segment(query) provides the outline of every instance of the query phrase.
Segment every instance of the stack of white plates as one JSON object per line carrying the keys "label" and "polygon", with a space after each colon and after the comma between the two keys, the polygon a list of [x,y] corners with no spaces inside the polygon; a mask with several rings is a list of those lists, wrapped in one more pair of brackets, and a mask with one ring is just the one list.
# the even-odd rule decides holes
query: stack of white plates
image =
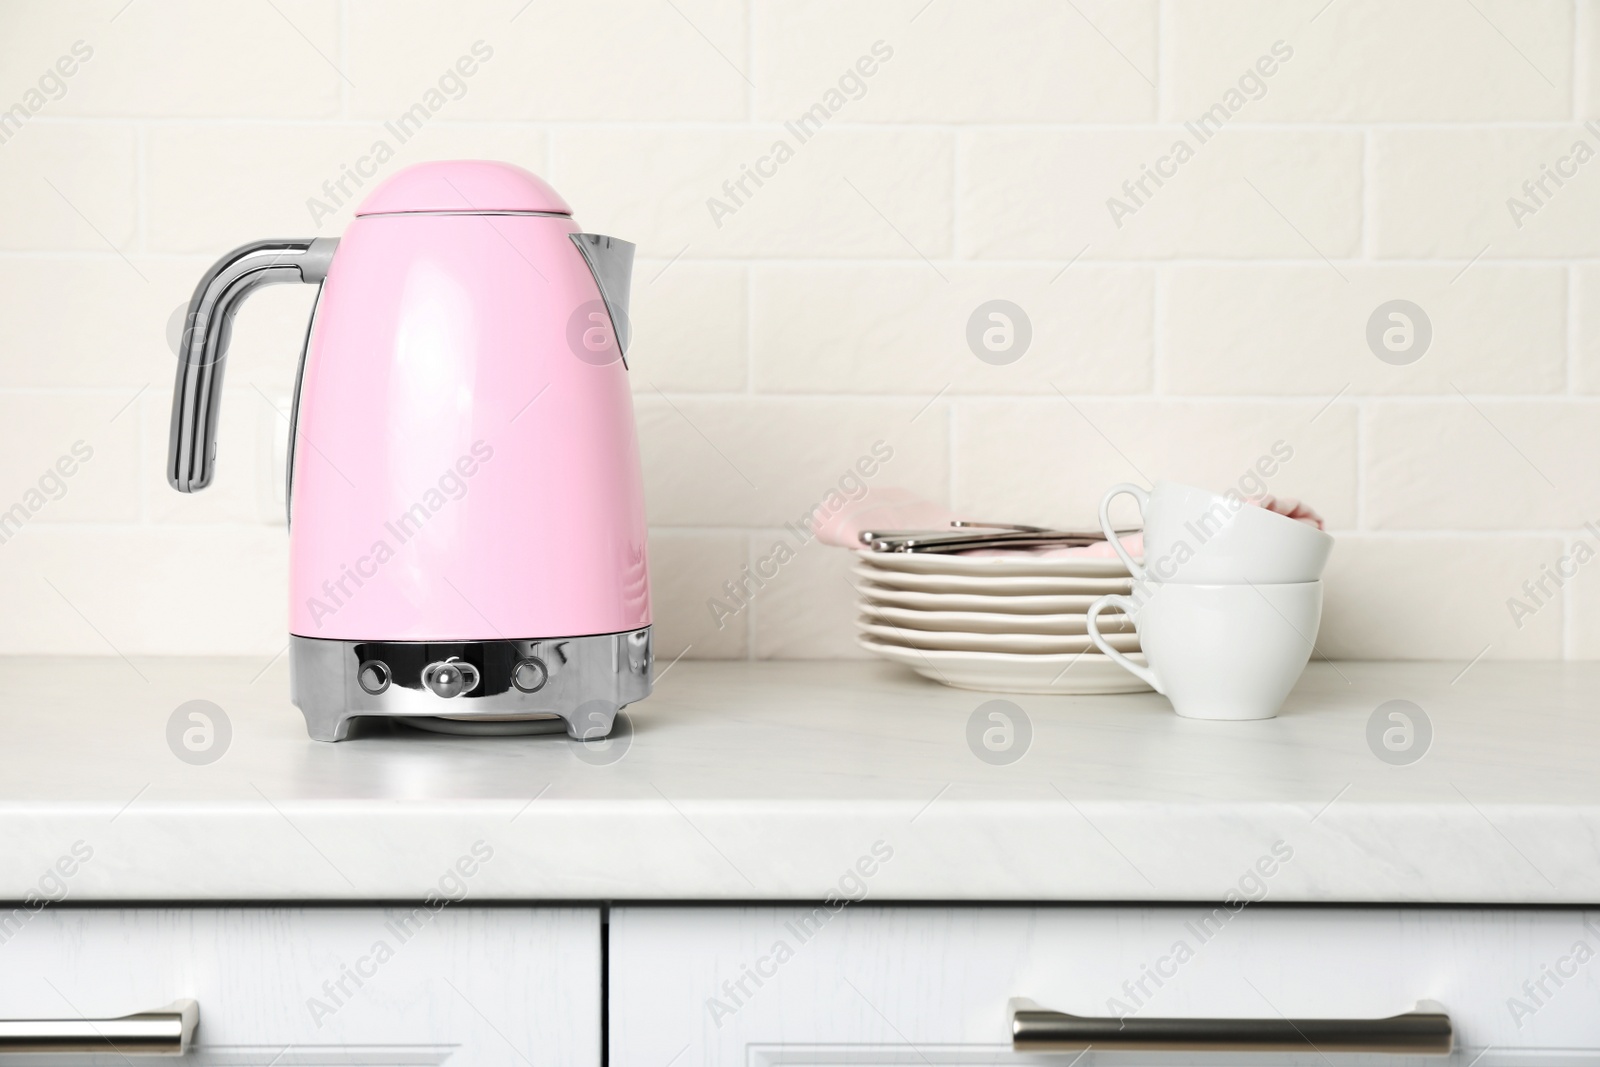
{"label": "stack of white plates", "polygon": [[[861,553],[853,574],[860,596],[859,641],[868,651],[910,667],[923,676],[962,689],[1023,693],[1113,693],[1145,691],[1148,687],[1096,650],[1087,634],[1087,609],[1101,594],[1129,592],[1132,580],[1120,560],[1093,558],[1037,558],[1021,554],[984,556],[906,553]],[[1102,612],[1098,625],[1116,649],[1143,663],[1136,634],[1124,615]]]}

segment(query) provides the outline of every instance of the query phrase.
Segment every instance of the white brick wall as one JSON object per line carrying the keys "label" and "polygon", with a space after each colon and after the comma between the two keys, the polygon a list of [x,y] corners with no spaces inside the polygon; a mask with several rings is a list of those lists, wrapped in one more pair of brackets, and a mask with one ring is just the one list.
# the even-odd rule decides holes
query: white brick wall
{"label": "white brick wall", "polygon": [[[162,476],[172,365],[168,324],[213,256],[254,237],[339,232],[360,191],[315,225],[308,205],[480,40],[494,52],[382,171],[430,158],[506,157],[554,181],[585,224],[638,242],[633,369],[650,511],[658,635],[663,656],[790,657],[854,655],[847,557],[808,547],[735,618],[715,621],[706,605],[880,439],[895,450],[874,484],[906,486],[984,518],[1085,523],[1110,481],[1165,477],[1226,487],[1279,440],[1295,450],[1270,487],[1318,506],[1341,539],[1331,567],[1323,652],[1336,657],[1600,657],[1600,560],[1559,585],[1548,575],[1599,542],[1600,424],[1600,122],[1600,9],[1583,0],[722,0],[0,0],[0,107],[34,112],[0,148],[0,509],[23,499],[80,440],[93,451],[0,550],[0,653],[278,653],[285,630],[281,420],[311,294],[286,287],[257,294],[242,313],[228,379],[217,484],[193,498],[171,493]],[[995,367],[968,350],[967,318],[992,298],[1024,307],[1034,339],[1018,362]],[[1397,298],[1423,307],[1433,336],[1422,358],[1402,366],[1380,360],[1367,343],[1373,311]],[[749,197],[724,190],[832,90],[837,114]],[[39,81],[81,40],[94,51],[61,83]],[[1228,115],[1214,135],[1193,127],[1208,112]],[[1537,610],[1514,621],[1509,598]]]}

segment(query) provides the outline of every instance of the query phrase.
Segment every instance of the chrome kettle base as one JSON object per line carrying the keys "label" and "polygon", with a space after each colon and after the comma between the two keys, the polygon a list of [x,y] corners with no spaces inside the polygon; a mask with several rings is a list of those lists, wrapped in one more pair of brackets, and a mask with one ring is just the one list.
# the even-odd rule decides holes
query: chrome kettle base
{"label": "chrome kettle base", "polygon": [[609,736],[618,710],[650,694],[652,661],[650,626],[638,630],[611,634],[514,640],[413,642],[329,640],[290,635],[291,698],[304,714],[311,739],[332,742],[346,739],[353,719],[370,716],[404,718],[435,732],[490,734],[557,732],[548,725],[552,717],[560,719],[569,738],[595,741]]}

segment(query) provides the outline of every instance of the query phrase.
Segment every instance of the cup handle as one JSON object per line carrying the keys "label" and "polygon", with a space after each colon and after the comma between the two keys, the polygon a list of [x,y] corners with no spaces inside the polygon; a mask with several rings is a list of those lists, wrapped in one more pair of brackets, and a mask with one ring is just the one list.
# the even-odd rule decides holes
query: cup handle
{"label": "cup handle", "polygon": [[1136,561],[1121,543],[1110,519],[1110,505],[1117,496],[1124,494],[1132,495],[1137,501],[1142,525],[1150,494],[1146,489],[1132,483],[1120,483],[1111,487],[1104,496],[1099,507],[1099,518],[1101,529],[1109,543],[1135,579],[1145,578],[1145,568]]}
{"label": "cup handle", "polygon": [[[1121,608],[1132,620],[1137,605],[1131,598],[1120,594],[1109,594],[1100,597],[1089,606],[1087,613],[1087,630],[1093,644],[1112,661],[1152,687],[1156,692],[1164,694],[1164,689],[1153,671],[1132,661],[1128,656],[1113,647],[1101,636],[1096,617],[1103,611],[1114,607]],[[1135,618],[1135,627],[1137,631],[1137,622]]]}

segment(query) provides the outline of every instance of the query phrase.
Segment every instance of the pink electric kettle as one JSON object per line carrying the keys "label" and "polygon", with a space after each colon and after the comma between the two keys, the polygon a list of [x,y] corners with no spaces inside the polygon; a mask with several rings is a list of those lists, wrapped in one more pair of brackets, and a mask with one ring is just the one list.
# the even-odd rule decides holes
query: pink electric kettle
{"label": "pink electric kettle", "polygon": [[609,735],[617,709],[650,694],[652,665],[645,523],[636,435],[624,356],[629,340],[627,309],[633,245],[580,230],[562,198],[538,177],[509,163],[461,161],[417,164],[386,180],[365,199],[343,238],[259,241],[228,253],[202,279],[189,305],[174,398],[167,478],[180,493],[205,488],[213,475],[219,397],[233,315],[244,296],[265,283],[302,282],[321,285],[296,383],[289,449],[291,691],[314,740],[342,741],[356,716],[399,716],[431,729],[465,733],[565,732],[582,740]]}

